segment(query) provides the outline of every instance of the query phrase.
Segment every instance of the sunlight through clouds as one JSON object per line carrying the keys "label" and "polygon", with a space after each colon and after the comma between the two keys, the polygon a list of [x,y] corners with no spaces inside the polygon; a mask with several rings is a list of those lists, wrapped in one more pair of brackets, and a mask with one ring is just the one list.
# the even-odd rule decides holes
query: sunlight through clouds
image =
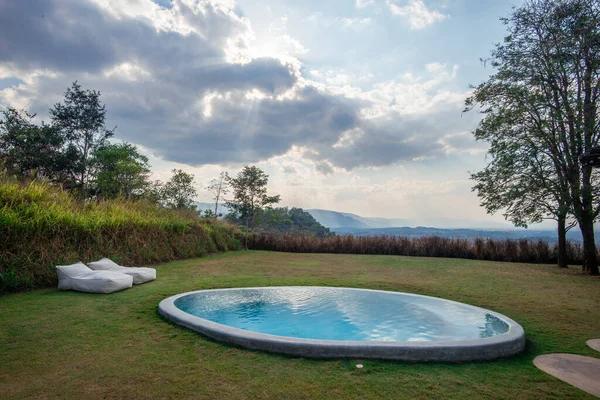
{"label": "sunlight through clouds", "polygon": [[[481,164],[482,152],[469,133],[477,124],[477,115],[461,115],[471,72],[465,59],[478,60],[481,54],[449,54],[441,37],[430,43],[423,34],[431,25],[453,18],[435,28],[445,29],[459,18],[458,9],[425,0],[360,0],[341,2],[297,2],[234,0],[30,0],[26,2],[0,2],[0,78],[15,84],[0,87],[0,107],[24,108],[48,120],[47,110],[62,97],[64,91],[76,79],[86,88],[99,90],[107,107],[107,125],[117,127],[116,138],[139,145],[151,159],[155,176],[163,179],[171,168],[183,168],[196,174],[201,182],[209,181],[223,169],[233,172],[246,164],[256,164],[267,171],[290,205],[329,208],[367,207],[365,194],[401,198],[401,190],[387,181],[402,173],[412,177],[405,190],[426,195],[414,187],[445,188],[444,183],[462,180],[467,169]],[[393,213],[394,201],[371,197],[381,203],[381,213]],[[435,183],[424,183],[429,172],[436,175]],[[481,33],[482,40],[494,42],[497,38]]]}

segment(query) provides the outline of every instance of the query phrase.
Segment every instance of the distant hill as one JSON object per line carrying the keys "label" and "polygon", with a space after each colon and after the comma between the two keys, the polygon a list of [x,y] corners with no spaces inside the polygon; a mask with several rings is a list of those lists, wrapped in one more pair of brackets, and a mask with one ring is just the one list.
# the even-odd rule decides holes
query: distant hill
{"label": "distant hill", "polygon": [[357,229],[365,229],[372,228],[375,227],[361,220],[364,218],[352,214],[318,209],[307,209],[305,211],[312,215],[316,220],[324,226],[333,229],[343,227]]}
{"label": "distant hill", "polygon": [[[426,227],[421,225],[428,224],[428,221],[416,221],[405,219],[395,219],[363,217],[355,214],[319,209],[306,209],[305,211],[312,215],[316,221],[333,232],[339,234],[352,234],[358,236],[366,236],[385,235],[415,237],[428,236],[455,237],[473,239],[478,237],[485,238],[504,239],[509,238],[513,239],[526,238],[532,240],[541,240],[551,243],[557,242],[557,235],[555,230],[514,229],[510,224],[494,223],[484,223],[471,221],[451,219],[437,219],[432,223],[437,227]],[[568,240],[578,243],[583,242],[579,229],[574,228],[567,233]],[[207,208],[214,209],[214,204],[206,203],[197,203],[199,209],[203,210]],[[226,215],[228,210],[220,204],[219,213]],[[597,243],[600,243],[600,229],[597,229],[598,233],[596,237]]]}
{"label": "distant hill", "polygon": [[319,209],[306,209],[313,217],[323,225],[331,229],[345,228],[362,229],[373,229],[403,227],[430,226],[434,226],[438,228],[451,229],[463,228],[474,229],[501,230],[510,230],[513,226],[503,223],[471,221],[462,219],[442,218],[437,218],[429,220],[418,220],[387,218],[381,218],[363,217],[355,214]]}

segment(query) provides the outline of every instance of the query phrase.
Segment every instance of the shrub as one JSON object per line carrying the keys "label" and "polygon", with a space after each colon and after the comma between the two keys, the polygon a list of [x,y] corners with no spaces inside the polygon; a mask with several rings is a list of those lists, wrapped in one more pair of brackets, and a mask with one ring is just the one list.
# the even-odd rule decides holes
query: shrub
{"label": "shrub", "polygon": [[[476,238],[471,241],[459,238],[447,238],[434,236],[413,238],[389,236],[357,237],[351,235],[327,237],[301,236],[286,234],[259,233],[249,237],[249,248],[259,250],[266,250],[288,252],[317,253],[372,254],[475,259],[484,260],[535,263],[557,263],[557,251],[546,242],[542,241],[530,241],[525,239],[515,240],[511,239],[499,240],[494,240],[490,238]],[[581,264],[583,258],[581,246],[578,244],[568,243],[568,258],[570,264]]]}
{"label": "shrub", "polygon": [[135,202],[121,199],[93,202],[80,202],[62,189],[40,181],[34,181],[27,184],[19,183],[0,176],[0,292],[15,291],[56,284],[55,265],[71,263],[81,260],[85,262],[107,256],[122,264],[129,265],[144,265],[177,259],[202,256],[209,253],[239,248],[240,232],[230,225],[212,220],[200,220],[195,213],[163,209],[141,201]]}

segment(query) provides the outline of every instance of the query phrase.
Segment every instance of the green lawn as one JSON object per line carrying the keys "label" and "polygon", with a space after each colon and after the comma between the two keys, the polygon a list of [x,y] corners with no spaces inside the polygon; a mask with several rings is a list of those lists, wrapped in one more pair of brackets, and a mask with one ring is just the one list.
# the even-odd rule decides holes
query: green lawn
{"label": "green lawn", "polygon": [[[593,397],[536,369],[531,362],[537,354],[564,352],[600,357],[584,344],[587,339],[600,338],[600,279],[580,275],[576,269],[562,271],[552,266],[501,263],[453,259],[347,255],[296,254],[249,251],[230,253],[160,265],[156,281],[111,295],[95,295],[49,289],[0,297],[0,398],[11,398],[217,398],[221,399],[382,398],[447,398],[560,399]],[[184,328],[168,323],[157,314],[157,304],[166,297],[185,291],[210,288],[276,285],[323,285],[383,289],[438,296],[491,309],[513,318],[524,327],[528,339],[525,354],[499,361],[456,365],[434,364],[413,364],[366,360],[307,360],[244,350],[212,341]],[[364,369],[355,369],[358,362],[364,364]]]}

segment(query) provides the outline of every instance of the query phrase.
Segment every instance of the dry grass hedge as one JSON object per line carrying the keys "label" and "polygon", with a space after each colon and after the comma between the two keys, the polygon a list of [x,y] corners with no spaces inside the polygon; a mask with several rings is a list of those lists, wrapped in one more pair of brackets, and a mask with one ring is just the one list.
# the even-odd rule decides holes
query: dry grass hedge
{"label": "dry grass hedge", "polygon": [[[259,233],[249,237],[249,248],[256,250],[263,250],[304,253],[365,254],[414,256],[423,257],[440,257],[515,262],[538,263],[548,264],[557,262],[557,250],[555,246],[543,241],[532,241],[525,239],[515,240],[511,239],[501,240],[496,240],[488,238],[477,238],[471,241],[460,238],[445,238],[436,236],[412,238],[404,237],[384,236],[362,237],[350,235],[325,237],[321,238],[310,236],[299,236],[280,234]],[[580,244],[568,243],[568,256],[570,264],[581,264],[583,258]]]}
{"label": "dry grass hedge", "polygon": [[240,249],[240,232],[230,225],[210,220],[201,220],[193,213],[161,209],[146,203],[121,200],[111,200],[95,202],[82,202],[75,199],[71,194],[44,182],[34,181],[27,184],[20,183],[0,176],[0,292],[15,291],[56,284],[55,265],[72,263],[80,260],[86,262],[107,256],[125,265],[142,265],[201,256],[219,251]]}

